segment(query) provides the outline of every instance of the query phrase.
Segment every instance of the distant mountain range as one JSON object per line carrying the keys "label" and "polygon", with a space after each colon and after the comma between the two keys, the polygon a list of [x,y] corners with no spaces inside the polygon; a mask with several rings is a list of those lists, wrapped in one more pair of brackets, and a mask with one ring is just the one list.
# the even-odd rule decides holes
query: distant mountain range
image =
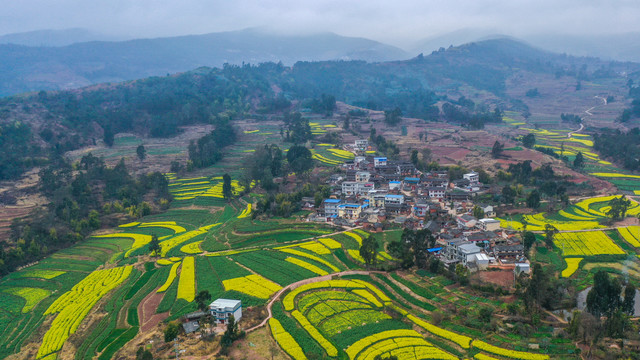
{"label": "distant mountain range", "polygon": [[447,48],[451,46],[458,46],[467,43],[500,38],[511,38],[553,52],[575,56],[581,56],[596,57],[607,60],[640,62],[640,33],[584,35],[550,34],[540,34],[524,35],[516,38],[502,33],[496,29],[463,29],[426,38],[415,43],[409,50],[413,53],[429,53],[437,50],[441,47]]}
{"label": "distant mountain range", "polygon": [[73,29],[50,30],[38,30],[26,32],[8,34],[0,36],[0,44],[9,44],[29,46],[41,46],[54,47],[70,45],[76,43],[94,41],[116,41],[123,40],[123,38],[102,34],[85,29],[79,28],[71,28]]}
{"label": "distant mountain range", "polygon": [[[68,89],[104,82],[113,82],[186,71],[203,66],[219,67],[226,63],[233,64],[270,62],[281,62],[287,66],[299,61],[345,60],[363,60],[371,62],[406,59],[411,56],[404,50],[367,39],[340,36],[332,33],[325,33],[313,35],[278,35],[255,29],[246,30],[176,37],[122,41],[98,41],[82,42],[64,46],[30,46],[11,44],[0,45],[0,96],[30,91]],[[33,34],[31,38],[23,35],[23,43],[31,43],[44,36]],[[66,42],[74,40],[70,36]],[[13,35],[14,40],[20,36]]]}
{"label": "distant mountain range", "polygon": [[536,48],[570,55],[599,57],[607,60],[640,61],[640,34],[634,33],[615,35],[581,36],[573,35],[532,35],[517,39],[500,34],[497,29],[464,29],[418,41],[408,51],[368,39],[341,36],[333,33],[324,33],[312,35],[279,35],[258,27],[245,30],[185,36],[119,41],[112,37],[82,29],[54,30],[44,30],[0,36],[0,96],[4,96],[33,91],[69,89],[105,82],[116,82],[188,71],[202,66],[219,67],[226,63],[239,65],[243,63],[281,62],[287,66],[299,61],[362,60],[369,62],[380,62],[409,59],[421,53],[427,55],[439,49],[492,39],[508,38],[517,42],[524,42]]}

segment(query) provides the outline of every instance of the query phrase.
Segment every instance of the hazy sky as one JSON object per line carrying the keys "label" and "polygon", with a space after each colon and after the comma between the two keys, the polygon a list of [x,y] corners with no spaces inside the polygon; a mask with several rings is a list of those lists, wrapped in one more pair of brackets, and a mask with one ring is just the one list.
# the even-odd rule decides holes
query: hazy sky
{"label": "hazy sky", "polygon": [[257,26],[268,26],[295,33],[304,32],[332,31],[342,35],[366,37],[398,45],[463,28],[490,28],[515,36],[533,33],[610,33],[640,31],[640,0],[398,0],[392,1],[370,0],[349,1],[343,0],[180,0],[1,0],[0,34],[19,32],[41,29],[59,29],[80,27],[108,34],[132,37],[150,37],[205,33],[239,29]]}

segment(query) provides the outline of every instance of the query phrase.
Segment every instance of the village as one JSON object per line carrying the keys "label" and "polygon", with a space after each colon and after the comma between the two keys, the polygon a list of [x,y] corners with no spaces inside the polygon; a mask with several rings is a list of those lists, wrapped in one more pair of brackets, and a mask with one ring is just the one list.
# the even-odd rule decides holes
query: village
{"label": "village", "polygon": [[[461,264],[473,272],[491,269],[512,269],[517,274],[530,272],[530,266],[519,234],[513,230],[501,228],[500,221],[495,219],[496,214],[492,205],[473,201],[477,196],[487,192],[489,187],[481,183],[477,171],[464,174],[462,179],[450,180],[448,171],[419,172],[411,162],[390,160],[386,157],[366,155],[369,145],[368,140],[357,140],[346,148],[357,154],[354,159],[343,164],[341,173],[333,174],[328,181],[333,190],[331,196],[323,201],[322,205],[309,216],[309,221],[330,222],[339,226],[361,226],[369,232],[379,232],[390,226],[399,226],[416,230],[427,229],[436,237],[436,247],[427,250],[437,256],[450,269],[454,269],[457,264]],[[312,210],[313,199],[303,199],[303,206]]]}

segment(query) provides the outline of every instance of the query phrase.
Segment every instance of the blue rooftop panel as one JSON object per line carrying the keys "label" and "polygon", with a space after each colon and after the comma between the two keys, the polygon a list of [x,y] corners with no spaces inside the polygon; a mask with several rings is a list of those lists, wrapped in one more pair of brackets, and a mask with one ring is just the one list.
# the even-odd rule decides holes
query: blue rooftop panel
{"label": "blue rooftop panel", "polygon": [[339,203],[342,201],[338,199],[327,199],[323,202],[328,203]]}
{"label": "blue rooftop panel", "polygon": [[405,196],[401,195],[386,195],[386,197],[393,198],[402,198]]}

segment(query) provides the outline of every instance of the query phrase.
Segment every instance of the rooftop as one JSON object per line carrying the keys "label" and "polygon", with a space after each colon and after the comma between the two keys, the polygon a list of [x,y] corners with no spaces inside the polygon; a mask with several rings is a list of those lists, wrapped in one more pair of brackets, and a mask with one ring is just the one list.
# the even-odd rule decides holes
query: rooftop
{"label": "rooftop", "polygon": [[210,304],[210,307],[220,308],[224,308],[228,307],[233,308],[237,306],[237,305],[241,305],[241,301],[240,300],[226,299],[219,298],[214,301]]}
{"label": "rooftop", "polygon": [[327,199],[323,201],[326,203],[339,203],[342,201],[338,199]]}

